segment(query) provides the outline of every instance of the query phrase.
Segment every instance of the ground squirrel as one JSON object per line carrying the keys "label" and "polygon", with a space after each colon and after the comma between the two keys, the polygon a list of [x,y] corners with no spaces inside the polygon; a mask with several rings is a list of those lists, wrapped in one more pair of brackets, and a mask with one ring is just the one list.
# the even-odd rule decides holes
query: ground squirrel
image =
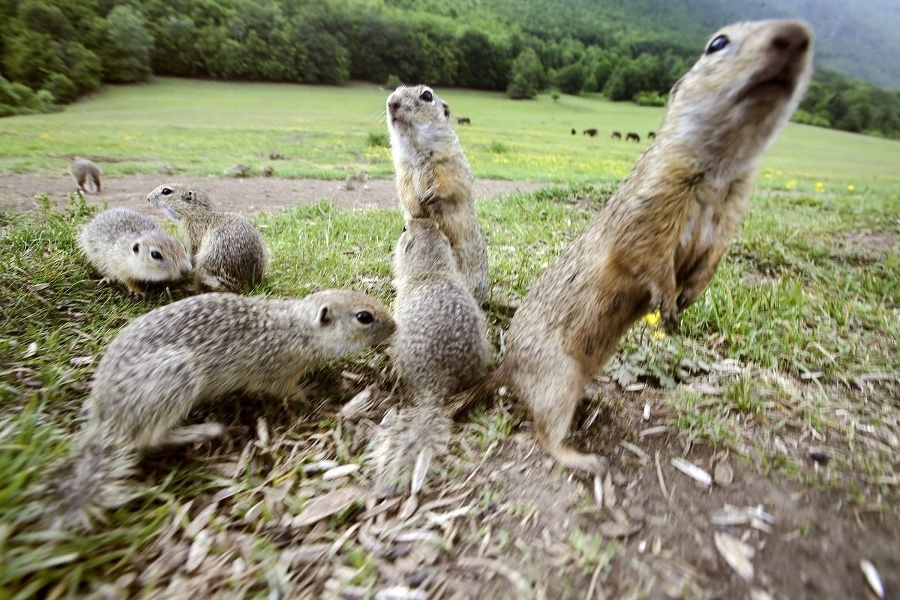
{"label": "ground squirrel", "polygon": [[470,387],[484,376],[490,356],[485,317],[455,264],[449,241],[431,219],[414,218],[408,222],[397,243],[394,255],[394,286],[396,290],[394,312],[397,328],[390,351],[393,363],[403,385],[414,401],[414,406],[402,410],[398,421],[382,431],[374,446],[378,475],[377,486],[381,492],[392,493],[406,482],[415,465],[421,476],[414,478],[413,494],[418,490],[432,455],[446,446],[450,432],[452,396]]}
{"label": "ground squirrel", "polygon": [[225,174],[240,178],[250,177],[252,170],[250,166],[242,163],[238,163],[233,166],[229,169],[225,171]]}
{"label": "ground squirrel", "polygon": [[195,266],[195,286],[199,289],[239,292],[256,284],[262,279],[267,263],[267,253],[260,234],[248,220],[239,214],[215,211],[206,192],[180,184],[165,184],[158,187],[148,195],[148,200],[170,218],[180,223]]}
{"label": "ground squirrel", "polygon": [[78,236],[79,245],[91,264],[98,270],[107,282],[117,281],[123,283],[132,295],[144,296],[142,283],[177,281],[187,278],[191,272],[191,264],[187,251],[180,241],[162,231],[153,219],[137,211],[126,208],[112,208],[99,213],[80,229]]}
{"label": "ground squirrel", "polygon": [[679,314],[696,300],[711,279],[751,193],[758,159],[795,110],[807,87],[811,72],[811,31],[802,21],[759,21],[726,26],[712,37],[700,59],[672,89],[668,111],[652,145],[643,153],[632,172],[581,235],[571,243],[531,289],[512,320],[506,339],[507,353],[493,381],[507,384],[529,409],[534,419],[537,438],[548,452],[566,466],[596,471],[605,463],[599,456],[582,454],[562,443],[585,385],[614,352],[621,337],[636,320],[658,306],[667,325],[676,326]]}
{"label": "ground squirrel", "polygon": [[387,99],[387,121],[395,170],[395,180],[400,203],[407,219],[415,217],[425,217],[434,219],[450,242],[457,265],[477,300],[482,303],[487,300],[489,289],[487,253],[475,206],[474,179],[458,138],[449,121],[450,108],[425,85],[398,87]]}
{"label": "ground squirrel", "polygon": [[353,191],[365,186],[369,178],[369,172],[362,170],[357,173],[348,175],[345,180],[343,187],[344,190]]}
{"label": "ground squirrel", "polygon": [[68,170],[76,182],[79,189],[85,193],[90,192],[85,185],[89,177],[93,184],[94,192],[98,194],[101,192],[100,168],[97,164],[90,160],[76,155],[73,160],[69,165]]}
{"label": "ground squirrel", "polygon": [[216,423],[177,427],[196,405],[234,392],[257,393],[289,398],[302,394],[299,377],[323,363],[384,341],[396,328],[390,313],[380,302],[367,294],[343,290],[324,290],[300,299],[276,300],[225,293],[213,293],[187,298],[154,310],[138,318],[122,329],[109,345],[96,370],[89,395],[82,410],[83,430],[72,458],[66,464],[72,469],[59,488],[63,518],[85,527],[106,508],[128,501],[122,478],[137,461],[137,452],[167,445],[188,443],[222,435],[224,428]]}

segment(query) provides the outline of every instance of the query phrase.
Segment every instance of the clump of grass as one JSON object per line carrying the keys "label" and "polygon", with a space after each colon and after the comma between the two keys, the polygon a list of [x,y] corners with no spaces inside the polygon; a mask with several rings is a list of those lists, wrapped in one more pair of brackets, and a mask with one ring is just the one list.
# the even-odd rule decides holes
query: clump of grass
{"label": "clump of grass", "polygon": [[506,145],[501,142],[494,141],[490,143],[488,148],[489,152],[496,155],[503,155],[508,153],[509,149]]}
{"label": "clump of grass", "polygon": [[367,136],[367,146],[371,148],[389,147],[389,135],[385,132],[369,132]]}

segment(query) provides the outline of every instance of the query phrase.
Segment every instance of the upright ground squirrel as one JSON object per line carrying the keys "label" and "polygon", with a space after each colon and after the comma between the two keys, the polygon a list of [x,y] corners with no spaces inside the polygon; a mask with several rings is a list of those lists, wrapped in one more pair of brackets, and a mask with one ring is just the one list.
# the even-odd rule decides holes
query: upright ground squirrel
{"label": "upright ground squirrel", "polygon": [[474,183],[472,173],[457,136],[449,121],[450,108],[425,85],[399,87],[387,98],[387,122],[390,135],[396,185],[400,203],[407,220],[416,217],[432,218],[448,238],[458,267],[477,300],[482,303],[488,299],[489,287],[487,251],[475,208]]}
{"label": "upright ground squirrel", "polygon": [[654,141],[639,159],[634,169],[595,218],[532,287],[511,322],[506,339],[507,353],[493,380],[507,383],[532,413],[538,439],[550,454],[568,467],[601,471],[604,461],[598,456],[579,453],[563,444],[578,401],[590,379],[614,353],[621,337],[636,320],[658,306],[667,325],[676,326],[680,312],[692,304],[707,286],[744,211],[760,157],[798,105],[808,85],[812,69],[811,31],[803,21],[742,22],[723,28],[712,37],[700,59],[672,89],[667,113]]}

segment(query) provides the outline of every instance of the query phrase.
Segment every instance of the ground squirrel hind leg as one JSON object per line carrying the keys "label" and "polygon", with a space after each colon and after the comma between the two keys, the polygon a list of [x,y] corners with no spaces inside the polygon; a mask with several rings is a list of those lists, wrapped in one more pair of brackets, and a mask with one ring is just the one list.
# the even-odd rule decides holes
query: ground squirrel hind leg
{"label": "ground squirrel hind leg", "polygon": [[224,436],[225,432],[225,428],[222,424],[213,422],[199,424],[181,427],[174,429],[158,441],[157,446],[175,446],[207,441]]}
{"label": "ground squirrel hind leg", "polygon": [[195,288],[198,292],[203,290],[207,290],[217,292],[230,292],[239,293],[242,287],[235,281],[228,277],[205,270],[198,270],[195,282]]}
{"label": "ground squirrel hind leg", "polygon": [[577,373],[573,372],[564,378],[557,375],[543,386],[544,395],[540,404],[528,399],[534,421],[536,437],[546,451],[565,467],[600,474],[604,473],[608,466],[605,459],[597,455],[582,453],[562,443],[568,432],[576,409],[584,390],[584,379]]}

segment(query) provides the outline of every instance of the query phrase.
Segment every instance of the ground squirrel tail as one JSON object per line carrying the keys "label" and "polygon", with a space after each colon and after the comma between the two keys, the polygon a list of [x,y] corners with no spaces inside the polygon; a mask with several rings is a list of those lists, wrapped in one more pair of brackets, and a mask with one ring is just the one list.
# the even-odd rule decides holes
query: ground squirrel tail
{"label": "ground squirrel tail", "polygon": [[472,386],[465,390],[449,397],[444,404],[444,413],[451,418],[456,418],[461,414],[488,400],[504,383],[505,379],[503,365],[488,373]]}
{"label": "ground squirrel tail", "polygon": [[134,498],[136,494],[125,481],[132,474],[137,461],[137,456],[133,449],[116,447],[95,438],[76,450],[56,471],[51,489],[57,508],[51,516],[53,527],[66,530],[90,530],[98,523],[105,522],[105,511],[122,505]]}
{"label": "ground squirrel tail", "polygon": [[374,464],[377,478],[375,486],[378,493],[384,495],[394,495],[406,489],[414,496],[421,490],[433,458],[443,452],[449,443],[453,420],[446,414],[439,400],[431,401],[427,400],[418,405],[409,407],[386,416],[372,444],[371,459]]}

